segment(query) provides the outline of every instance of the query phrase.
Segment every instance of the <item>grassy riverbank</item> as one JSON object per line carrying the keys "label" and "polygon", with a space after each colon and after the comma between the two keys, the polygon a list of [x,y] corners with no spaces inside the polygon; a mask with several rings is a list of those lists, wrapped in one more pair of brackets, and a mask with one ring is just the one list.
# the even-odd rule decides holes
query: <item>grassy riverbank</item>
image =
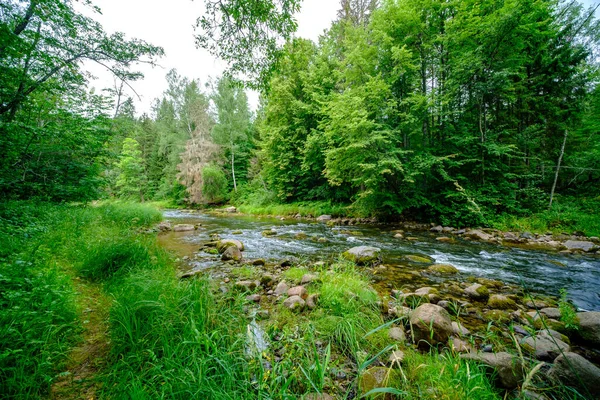
{"label": "grassy riverbank", "polygon": [[[559,198],[550,210],[543,210],[525,215],[499,214],[487,218],[484,226],[505,231],[527,232],[543,234],[549,232],[556,234],[565,233],[582,232],[588,236],[600,236],[600,199],[596,198],[588,199]],[[247,202],[235,204],[240,212],[253,215],[292,216],[299,214],[304,217],[316,217],[320,215],[331,215],[335,217],[363,217],[372,215],[364,215],[355,212],[351,206],[342,204],[336,204],[329,202],[299,202],[286,204],[270,203],[256,203]],[[438,225],[440,221],[420,221],[421,222],[432,222]],[[406,219],[419,219],[407,215]]]}
{"label": "grassy riverbank", "polygon": [[[229,285],[206,277],[181,280],[176,276],[176,259],[157,244],[155,234],[145,232],[162,217],[153,206],[135,204],[65,205],[16,202],[0,204],[0,393],[8,398],[23,399],[39,398],[68,399],[86,398],[259,399],[299,399],[309,393],[327,392],[336,397],[384,393],[410,399],[430,398],[459,399],[499,399],[505,394],[493,385],[493,379],[480,364],[463,360],[451,347],[422,353],[407,341],[400,341],[389,336],[389,327],[413,330],[404,317],[394,319],[381,310],[380,298],[370,285],[370,276],[363,269],[341,260],[331,265],[295,266],[285,269],[282,276],[290,285],[298,284],[305,274],[314,274],[314,281],[306,285],[309,294],[318,294],[318,308],[302,312],[290,311],[280,302],[264,302],[266,314],[254,314],[250,292],[264,296],[260,287],[248,291],[233,283],[237,280],[264,280],[264,271],[250,266],[233,266]],[[487,340],[518,355],[519,348],[506,349],[506,343],[493,335],[499,330],[491,323]],[[266,348],[257,347],[253,324],[257,322],[270,345]],[[404,361],[389,368],[388,357],[392,350],[404,351]],[[385,373],[384,383],[373,384],[379,369]]]}

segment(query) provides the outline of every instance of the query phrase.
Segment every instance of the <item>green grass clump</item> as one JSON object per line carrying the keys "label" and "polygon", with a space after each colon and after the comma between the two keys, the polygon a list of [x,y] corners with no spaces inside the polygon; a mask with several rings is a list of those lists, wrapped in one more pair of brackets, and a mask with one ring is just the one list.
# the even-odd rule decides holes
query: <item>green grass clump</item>
{"label": "green grass clump", "polygon": [[122,275],[134,268],[150,264],[151,255],[149,249],[149,241],[155,240],[151,238],[138,237],[127,233],[126,236],[106,237],[102,237],[87,244],[87,250],[79,267],[79,274],[84,277],[94,281],[104,280],[113,277],[114,274]]}
{"label": "green grass clump", "polygon": [[269,203],[265,204],[247,203],[237,204],[238,209],[243,213],[257,215],[273,215],[292,216],[298,214],[305,217],[316,217],[322,215],[331,215],[335,217],[348,215],[348,210],[346,205],[334,204],[330,202],[297,202],[287,204]]}
{"label": "green grass clump", "polygon": [[307,268],[301,267],[291,267],[283,273],[284,277],[289,280],[296,283],[300,282],[303,276],[306,274],[310,272]]}
{"label": "green grass clump", "polygon": [[484,367],[472,362],[462,360],[459,356],[448,353],[439,354],[434,351],[427,354],[422,354],[416,351],[408,350],[402,366],[401,373],[402,378],[398,389],[405,392],[404,399],[422,399],[426,398],[435,399],[458,400],[467,399],[494,400],[502,398],[498,390],[494,388],[490,380],[486,375]]}
{"label": "green grass clump", "polygon": [[212,295],[208,282],[203,280],[178,281],[167,264],[150,271],[140,271],[133,273],[111,287],[115,300],[110,319],[112,350],[111,370],[105,375],[104,395],[108,398],[170,398],[174,399],[205,398],[246,398],[251,391],[245,355],[245,332],[247,323],[242,308],[242,299],[235,297],[219,300]]}
{"label": "green grass clump", "polygon": [[571,199],[567,198],[563,199],[559,198],[553,205],[552,209],[543,211],[525,216],[521,216],[505,214],[497,216],[491,223],[492,227],[505,231],[528,231],[534,233],[542,233],[551,232],[555,234],[559,234],[565,232],[569,234],[576,231],[582,232],[589,236],[600,236],[600,215],[597,210],[600,208],[600,199],[594,199],[587,200],[583,199]]}
{"label": "green grass clump", "polygon": [[378,299],[378,295],[370,286],[367,279],[359,272],[354,264],[345,261],[342,261],[332,266],[333,271],[323,276],[323,281],[320,291],[320,305],[329,311],[330,315],[341,316],[350,315],[365,309],[374,310],[378,310],[377,303]]}

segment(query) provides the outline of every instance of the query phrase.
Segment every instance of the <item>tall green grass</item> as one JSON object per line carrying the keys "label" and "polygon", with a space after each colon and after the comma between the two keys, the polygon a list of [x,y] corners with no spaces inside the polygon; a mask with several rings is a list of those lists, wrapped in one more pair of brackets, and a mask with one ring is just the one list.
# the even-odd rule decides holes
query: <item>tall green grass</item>
{"label": "tall green grass", "polygon": [[347,206],[336,204],[329,202],[318,202],[299,202],[286,204],[270,203],[267,204],[245,203],[238,204],[238,209],[243,213],[255,215],[272,215],[291,216],[299,214],[304,217],[310,216],[315,217],[322,215],[331,215],[335,217],[344,216],[349,214]]}
{"label": "tall green grass", "polygon": [[[93,278],[101,265],[108,266],[108,272],[122,261],[108,254],[111,250],[106,242],[126,238],[128,244],[121,243],[121,258],[127,260],[127,253],[134,230],[160,220],[161,214],[153,208],[135,204],[103,204],[96,206],[54,204],[39,202],[5,202],[0,205],[0,393],[10,398],[37,398],[46,396],[58,373],[62,370],[70,348],[79,340],[79,326],[75,291],[71,280],[79,267]],[[103,248],[104,260],[99,257],[100,253],[92,251]]]}

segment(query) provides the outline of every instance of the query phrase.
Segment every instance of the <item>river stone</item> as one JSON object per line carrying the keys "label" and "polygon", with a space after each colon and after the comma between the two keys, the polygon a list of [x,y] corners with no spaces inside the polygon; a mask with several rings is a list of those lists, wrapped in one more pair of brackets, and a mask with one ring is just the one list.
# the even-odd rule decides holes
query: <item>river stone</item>
{"label": "river stone", "polygon": [[271,229],[269,229],[261,232],[262,236],[265,237],[269,237],[274,236],[278,233],[277,232]]}
{"label": "river stone", "polygon": [[430,287],[424,287],[417,289],[414,293],[418,295],[424,295],[437,294],[438,292],[438,290],[434,288]]}
{"label": "river stone", "polygon": [[310,294],[306,299],[306,304],[309,309],[315,309],[317,306],[318,299],[319,295],[317,294]]}
{"label": "river stone", "polygon": [[529,353],[534,355],[538,360],[545,361],[553,361],[556,357],[562,353],[570,351],[570,346],[561,340],[556,338],[549,339],[548,337],[538,335],[534,337],[527,337],[521,340],[520,344],[523,349]]}
{"label": "river stone", "polygon": [[393,340],[395,341],[404,342],[406,341],[406,337],[405,333],[403,329],[399,327],[391,327],[388,332],[388,336]]}
{"label": "river stone", "polygon": [[432,262],[432,259],[422,255],[409,255],[405,256],[406,259],[412,262],[418,263],[422,263],[427,264]]}
{"label": "river stone", "polygon": [[597,346],[600,346],[600,312],[596,311],[592,311],[590,312],[583,312],[577,313],[577,318],[580,326],[579,333],[584,340]]}
{"label": "river stone", "polygon": [[394,350],[390,355],[388,359],[390,364],[393,365],[397,365],[401,364],[404,360],[405,356],[404,352],[400,350]]}
{"label": "river stone", "polygon": [[451,337],[449,341],[450,343],[451,348],[455,351],[461,353],[468,353],[473,352],[473,348],[469,343],[464,340],[455,337]]}
{"label": "river stone", "polygon": [[222,262],[223,261],[228,261],[232,260],[236,262],[238,262],[242,260],[242,254],[240,250],[235,246],[230,246],[226,248],[221,257]]}
{"label": "river stone", "polygon": [[252,261],[252,265],[257,266],[261,266],[265,265],[265,260],[263,259],[256,259]]}
{"label": "river stone", "polygon": [[405,236],[401,233],[396,233],[394,236],[394,238],[401,239],[405,238],[403,237]]}
{"label": "river stone", "polygon": [[304,299],[306,299],[308,295],[307,290],[303,287],[305,286],[296,286],[291,288],[287,290],[287,295],[291,297],[294,296],[298,296]]}
{"label": "river stone", "polygon": [[433,227],[429,230],[432,232],[437,233],[441,233],[443,231],[443,227],[440,225]]}
{"label": "river stone", "polygon": [[555,330],[548,328],[538,331],[537,335],[543,337],[547,339],[552,340],[552,338],[558,339],[567,344],[570,344],[570,339],[565,335]]}
{"label": "river stone", "polygon": [[276,287],[274,291],[274,294],[278,296],[285,294],[289,289],[289,287],[285,281],[281,281]]}
{"label": "river stone", "polygon": [[195,230],[195,226],[190,224],[177,224],[173,226],[173,231],[176,232],[194,231]]}
{"label": "river stone", "polygon": [[487,287],[483,285],[477,283],[468,287],[464,290],[466,295],[470,298],[471,298],[478,301],[486,301],[489,297],[489,291]]}
{"label": "river stone", "polygon": [[585,252],[590,252],[596,250],[598,246],[593,243],[594,242],[588,241],[587,241],[568,240],[564,242],[564,246],[570,251],[577,250]]}
{"label": "river stone", "polygon": [[502,310],[515,309],[516,305],[515,301],[504,295],[495,294],[491,295],[488,301],[488,305],[490,308]]}
{"label": "river stone", "polygon": [[156,227],[156,229],[163,232],[170,231],[172,230],[172,225],[170,221],[161,221]]}
{"label": "river stone", "polygon": [[254,294],[252,295],[246,296],[246,300],[250,302],[259,303],[261,299],[261,296],[258,294]]}
{"label": "river stone", "polygon": [[233,239],[226,239],[218,241],[217,246],[219,253],[223,253],[227,248],[233,246],[237,247],[240,251],[244,251],[244,246],[240,241]]}
{"label": "river stone", "polygon": [[497,374],[498,383],[503,387],[507,389],[515,389],[520,385],[524,377],[524,371],[521,359],[506,352],[500,352],[498,353],[469,353],[461,355],[461,358],[480,362],[494,369]]}
{"label": "river stone", "polygon": [[557,308],[548,307],[540,309],[540,312],[545,315],[549,318],[558,319],[560,319],[561,315],[561,313],[559,309]]}
{"label": "river stone", "polygon": [[554,361],[554,363],[548,374],[550,378],[565,385],[575,387],[580,393],[585,395],[588,391],[592,398],[600,399],[600,369],[585,358],[575,353],[568,352],[558,356]]}
{"label": "river stone", "polygon": [[302,240],[306,239],[309,236],[305,233],[303,232],[299,232],[294,235],[294,237],[295,239]]}
{"label": "river stone", "polygon": [[443,275],[449,275],[456,274],[459,272],[457,268],[452,265],[448,264],[434,264],[427,268],[427,271],[434,274]]}
{"label": "river stone", "polygon": [[452,322],[449,313],[440,306],[432,304],[423,304],[416,308],[410,315],[410,322],[413,328],[414,342],[418,344],[427,343],[433,346],[439,343],[445,343],[453,332],[452,327]]}
{"label": "river stone", "polygon": [[470,331],[461,324],[458,322],[453,321],[452,324],[452,330],[454,335],[461,336],[466,336],[470,335]]}
{"label": "river stone", "polygon": [[287,308],[291,310],[301,310],[305,307],[306,303],[305,302],[300,296],[295,295],[289,297],[284,301],[283,305]]}
{"label": "river stone", "polygon": [[318,280],[318,276],[314,274],[304,274],[301,279],[301,284],[304,285]]}
{"label": "river stone", "polygon": [[437,241],[445,243],[452,242],[453,242],[453,239],[449,237],[443,236],[441,236],[436,238]]}
{"label": "river stone", "polygon": [[483,320],[496,322],[503,323],[509,322],[511,319],[511,315],[506,311],[502,310],[492,309],[493,310],[488,310],[483,313],[483,318],[485,319]]}
{"label": "river stone", "polygon": [[381,250],[379,248],[366,246],[357,246],[359,247],[354,247],[348,250],[342,254],[343,257],[359,265],[374,263],[380,260],[380,254]]}
{"label": "river stone", "polygon": [[318,219],[315,220],[322,222],[329,221],[333,218],[332,217],[331,215],[322,215],[316,218]]}
{"label": "river stone", "polygon": [[397,317],[398,318],[409,318],[412,313],[413,310],[408,307],[402,306],[397,306],[395,307],[390,307],[389,309],[389,313]]}
{"label": "river stone", "polygon": [[483,241],[487,241],[492,240],[493,236],[484,232],[480,230],[469,230],[463,235],[465,236],[472,239]]}
{"label": "river stone", "polygon": [[[359,383],[360,393],[364,394],[376,388],[391,387],[395,387],[399,376],[395,370],[384,367],[372,367],[362,373],[359,378]],[[392,397],[389,396],[381,397],[387,399]]]}
{"label": "river stone", "polygon": [[256,286],[256,282],[247,280],[243,280],[245,281],[240,281],[236,282],[234,286],[235,288],[247,291],[251,291],[255,289],[257,285]]}

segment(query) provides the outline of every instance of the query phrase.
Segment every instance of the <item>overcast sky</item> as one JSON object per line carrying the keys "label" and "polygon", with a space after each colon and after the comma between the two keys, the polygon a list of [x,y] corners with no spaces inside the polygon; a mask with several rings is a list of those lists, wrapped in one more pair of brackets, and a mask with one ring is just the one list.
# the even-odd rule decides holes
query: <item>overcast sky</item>
{"label": "overcast sky", "polygon": [[[217,77],[222,73],[226,65],[210,56],[206,51],[195,48],[193,35],[194,31],[193,26],[197,17],[201,15],[204,8],[202,0],[171,0],[167,2],[163,0],[97,0],[93,3],[101,8],[103,15],[93,15],[94,19],[99,21],[109,33],[117,31],[123,32],[130,38],[139,38],[164,48],[166,56],[159,60],[160,66],[153,68],[143,64],[139,69],[145,74],[145,79],[132,85],[141,98],[134,97],[138,113],[149,112],[152,101],[161,96],[166,87],[165,76],[170,69],[176,68],[181,75],[193,79],[199,79],[203,85],[211,77]],[[335,17],[340,0],[304,0],[301,11],[297,17],[298,25],[297,36],[311,39],[316,41],[321,33],[328,28]],[[91,86],[99,90],[112,85],[113,78],[99,66],[85,65],[98,79],[91,82]],[[257,93],[250,93],[251,108],[255,109],[258,101]]]}

